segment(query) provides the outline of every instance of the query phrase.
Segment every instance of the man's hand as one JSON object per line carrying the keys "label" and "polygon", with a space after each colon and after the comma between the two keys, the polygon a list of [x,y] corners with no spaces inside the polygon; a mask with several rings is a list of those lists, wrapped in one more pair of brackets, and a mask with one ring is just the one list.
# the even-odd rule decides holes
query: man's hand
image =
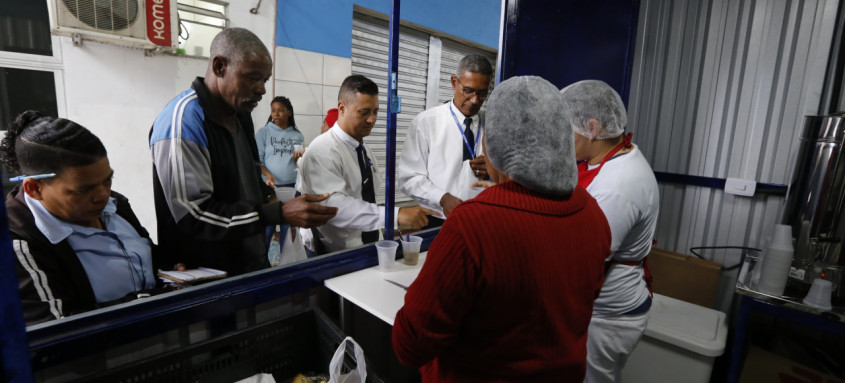
{"label": "man's hand", "polygon": [[293,227],[297,227],[310,228],[323,225],[330,219],[336,215],[338,209],[334,207],[321,206],[313,203],[326,200],[330,194],[324,194],[322,195],[302,195],[282,204],[282,214],[285,223]]}
{"label": "man's hand", "polygon": [[427,225],[428,221],[427,215],[438,214],[431,210],[417,206],[417,207],[400,208],[397,219],[398,221],[398,225],[402,227],[412,227],[415,231]]}
{"label": "man's hand", "polygon": [[470,165],[472,170],[476,177],[482,180],[488,180],[489,176],[486,169],[486,158],[482,155],[481,155],[471,160],[470,161]]}
{"label": "man's hand", "polygon": [[441,196],[440,204],[443,209],[443,214],[447,217],[456,206],[463,201],[454,196],[449,193],[445,193],[442,198]]}

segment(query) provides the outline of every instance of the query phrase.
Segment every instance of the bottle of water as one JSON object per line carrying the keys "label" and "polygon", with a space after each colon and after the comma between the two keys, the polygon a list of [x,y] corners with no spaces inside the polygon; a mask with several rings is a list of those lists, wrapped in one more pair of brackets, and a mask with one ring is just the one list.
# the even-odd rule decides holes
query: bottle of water
{"label": "bottle of water", "polygon": [[780,224],[776,224],[772,239],[763,258],[761,274],[757,286],[757,290],[763,293],[779,297],[783,295],[792,261],[794,251],[792,243],[791,226]]}
{"label": "bottle of water", "polygon": [[281,245],[280,232],[280,226],[276,225],[276,230],[272,236],[269,244],[268,253],[268,260],[271,266],[277,266],[280,262]]}

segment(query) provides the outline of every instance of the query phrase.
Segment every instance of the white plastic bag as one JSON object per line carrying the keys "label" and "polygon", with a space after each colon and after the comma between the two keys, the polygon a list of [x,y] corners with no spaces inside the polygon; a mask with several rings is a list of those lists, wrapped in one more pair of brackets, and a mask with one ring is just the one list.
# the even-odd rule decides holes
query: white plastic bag
{"label": "white plastic bag", "polygon": [[[365,383],[367,374],[363,349],[350,337],[346,337],[340,344],[335,352],[334,356],[330,362],[329,369],[330,378],[329,383]],[[357,365],[356,370],[353,370],[346,374],[342,374],[343,363],[345,355],[346,346],[346,342],[350,342],[354,347],[354,352]]]}
{"label": "white plastic bag", "polygon": [[302,237],[298,228],[291,228],[285,224],[283,232],[280,235],[281,250],[278,256],[278,265],[283,265],[307,259],[304,245],[302,241]]}
{"label": "white plastic bag", "polygon": [[479,180],[472,169],[469,160],[464,160],[462,165],[458,179],[458,194],[456,197],[464,201],[474,198],[484,190],[484,188],[474,187],[472,185]]}
{"label": "white plastic bag", "polygon": [[248,378],[243,379],[234,383],[276,383],[275,379],[274,379],[273,375],[264,373],[260,373]]}

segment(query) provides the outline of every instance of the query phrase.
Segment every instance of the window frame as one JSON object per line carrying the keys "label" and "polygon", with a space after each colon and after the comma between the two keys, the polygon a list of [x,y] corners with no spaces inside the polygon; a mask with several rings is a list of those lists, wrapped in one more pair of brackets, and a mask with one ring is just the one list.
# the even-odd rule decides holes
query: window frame
{"label": "window frame", "polygon": [[[171,0],[176,2],[176,8],[178,23],[178,28],[181,28],[182,24],[192,24],[201,27],[215,28],[221,31],[230,26],[230,17],[229,12],[230,2],[219,0]],[[206,44],[196,44],[196,40],[191,44],[191,38],[183,39],[180,32],[177,38],[179,49],[185,50],[181,54],[191,57],[198,57],[205,58],[209,57],[209,53],[211,40],[207,41]],[[214,24],[193,20],[183,19],[179,16],[180,12],[221,19],[224,25],[222,27]],[[207,3],[222,7],[223,11],[218,15],[214,15],[215,11],[211,11],[207,14],[200,12],[204,9],[195,5],[196,1]],[[188,46],[196,47],[197,46],[202,47],[203,53],[201,56],[188,51]]]}
{"label": "window frame", "polygon": [[[53,72],[56,94],[56,105],[58,113],[57,117],[66,118],[67,112],[65,96],[64,77],[64,70],[62,58],[62,53],[61,40],[59,36],[51,36],[52,52],[52,56],[3,51],[0,51],[0,67],[37,71],[49,72]],[[3,126],[0,130],[5,131],[7,127]]]}

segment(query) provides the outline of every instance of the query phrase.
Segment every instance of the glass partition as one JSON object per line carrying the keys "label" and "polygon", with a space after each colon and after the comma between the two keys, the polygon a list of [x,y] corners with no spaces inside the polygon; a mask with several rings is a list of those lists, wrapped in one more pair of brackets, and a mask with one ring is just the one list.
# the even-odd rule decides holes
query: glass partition
{"label": "glass partition", "polygon": [[[456,72],[458,60],[467,53],[483,53],[495,66],[496,48],[476,43],[432,28],[405,22],[400,32],[399,95],[404,100],[397,128],[397,159],[401,154],[408,126],[415,115],[428,108],[450,102],[455,91],[451,86],[451,76]],[[263,283],[275,283],[291,275],[310,274],[314,267],[333,267],[339,264],[337,270],[354,271],[349,267],[366,267],[368,261],[375,265],[375,257],[364,257],[371,245],[356,249],[349,249],[222,280],[195,285],[150,298],[145,298],[29,327],[35,339],[56,332],[67,335],[76,327],[90,330],[93,323],[103,324],[112,321],[104,318],[120,318],[131,320],[126,315],[133,313],[155,311],[150,304],[162,302],[178,306],[175,302],[188,301],[206,293],[238,290],[238,284]],[[352,47],[350,74],[363,74],[372,79],[379,85],[380,116],[376,128],[365,141],[384,168],[385,154],[384,116],[387,112],[386,101],[387,14],[367,9],[367,1],[355,1],[355,14],[350,24],[352,31]],[[397,184],[397,206],[410,206],[418,203],[402,194]],[[408,0],[403,2],[403,10],[425,7],[427,3],[421,0]],[[496,27],[488,32],[498,36],[499,15],[496,11],[488,25]],[[275,95],[286,95],[296,89],[276,89]],[[120,156],[120,148],[108,148],[111,157]],[[383,184],[376,200],[383,204]],[[368,30],[371,36],[362,36],[359,32]],[[237,10],[230,4],[230,12],[243,11]],[[354,253],[355,262],[347,261]],[[55,324],[61,325],[54,330],[49,329]],[[147,227],[146,230],[154,231],[156,227]],[[132,204],[135,209],[146,208]],[[67,71],[65,77],[74,76]],[[301,4],[313,4],[304,0]],[[431,239],[436,231],[430,233]],[[448,6],[445,1],[440,5]],[[86,121],[77,121],[84,125]]]}

